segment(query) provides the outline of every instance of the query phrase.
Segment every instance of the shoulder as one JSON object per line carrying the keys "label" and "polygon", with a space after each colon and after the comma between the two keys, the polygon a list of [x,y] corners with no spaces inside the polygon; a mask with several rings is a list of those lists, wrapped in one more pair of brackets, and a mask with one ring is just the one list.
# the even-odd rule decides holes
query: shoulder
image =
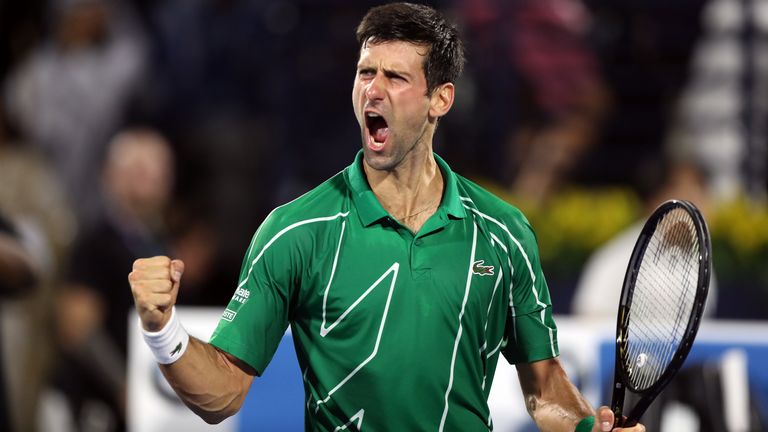
{"label": "shoulder", "polygon": [[535,241],[535,235],[528,220],[520,209],[484,188],[469,180],[456,174],[460,198],[465,208],[484,221],[493,232],[500,230],[513,237],[528,241]]}
{"label": "shoulder", "polygon": [[[268,239],[284,235],[300,227],[310,228],[321,226],[318,222],[330,221],[344,217],[348,214],[349,202],[349,191],[342,171],[316,187],[297,198],[272,210],[256,232],[256,237]],[[306,229],[302,229],[302,233],[306,233]]]}

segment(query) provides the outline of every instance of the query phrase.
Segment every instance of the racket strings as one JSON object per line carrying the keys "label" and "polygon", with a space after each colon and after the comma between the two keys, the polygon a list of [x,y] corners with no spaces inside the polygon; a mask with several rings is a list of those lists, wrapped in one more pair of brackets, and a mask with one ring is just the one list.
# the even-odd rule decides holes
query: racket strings
{"label": "racket strings", "polygon": [[699,246],[694,224],[689,214],[681,209],[675,209],[661,219],[649,241],[637,274],[628,329],[627,348],[622,359],[625,363],[632,386],[638,391],[643,391],[653,385],[661,376],[674,357],[685,333],[694,303],[699,271],[698,251]]}

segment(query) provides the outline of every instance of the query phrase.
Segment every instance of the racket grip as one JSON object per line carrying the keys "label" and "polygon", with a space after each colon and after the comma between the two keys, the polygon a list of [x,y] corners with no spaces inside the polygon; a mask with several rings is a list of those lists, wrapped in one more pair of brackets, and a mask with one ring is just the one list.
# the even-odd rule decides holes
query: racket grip
{"label": "racket grip", "polygon": [[625,426],[622,418],[622,414],[620,410],[618,412],[614,410],[614,422],[613,427],[615,428],[619,427],[623,427]]}
{"label": "racket grip", "polygon": [[625,390],[625,386],[620,380],[616,379],[614,383],[614,386],[612,398],[612,404],[611,408],[613,412],[614,416],[614,428],[624,426],[623,410],[624,404]]}

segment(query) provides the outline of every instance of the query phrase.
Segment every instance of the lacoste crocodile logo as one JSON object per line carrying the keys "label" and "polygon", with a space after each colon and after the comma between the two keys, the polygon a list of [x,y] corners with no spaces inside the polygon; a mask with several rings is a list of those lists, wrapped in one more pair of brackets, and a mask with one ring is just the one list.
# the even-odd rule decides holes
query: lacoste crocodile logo
{"label": "lacoste crocodile logo", "polygon": [[478,260],[473,263],[472,269],[472,273],[478,275],[483,276],[490,275],[490,276],[494,275],[494,266],[484,266],[484,260]]}
{"label": "lacoste crocodile logo", "polygon": [[182,342],[179,342],[177,346],[171,351],[170,356],[172,357],[179,353],[181,350],[182,346]]}

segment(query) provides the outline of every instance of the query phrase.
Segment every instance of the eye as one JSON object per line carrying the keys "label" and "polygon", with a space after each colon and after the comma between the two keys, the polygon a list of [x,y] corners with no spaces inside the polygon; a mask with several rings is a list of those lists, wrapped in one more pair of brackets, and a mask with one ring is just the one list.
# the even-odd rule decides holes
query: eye
{"label": "eye", "polygon": [[391,80],[397,83],[407,83],[408,81],[406,77],[395,72],[388,71],[384,74]]}
{"label": "eye", "polygon": [[370,78],[374,76],[375,76],[375,72],[373,69],[365,68],[364,69],[360,69],[358,72],[358,76],[362,78]]}

